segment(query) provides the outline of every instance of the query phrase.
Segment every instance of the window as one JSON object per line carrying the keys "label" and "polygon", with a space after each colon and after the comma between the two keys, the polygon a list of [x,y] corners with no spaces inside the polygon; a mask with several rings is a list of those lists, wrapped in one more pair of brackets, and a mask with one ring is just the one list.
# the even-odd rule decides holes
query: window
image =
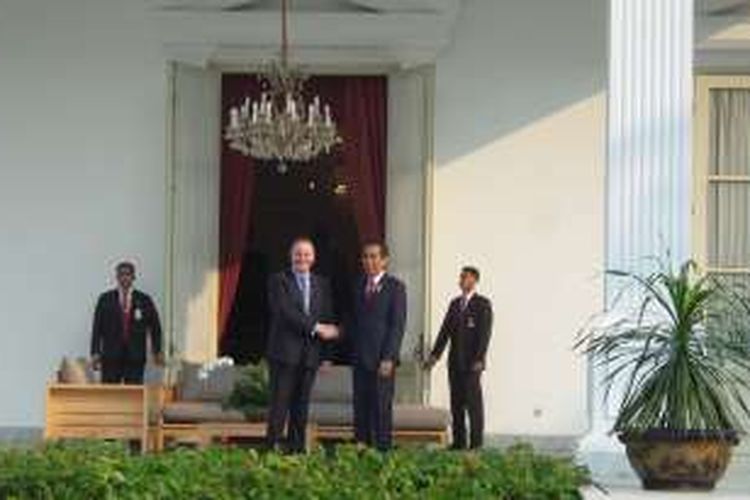
{"label": "window", "polygon": [[733,284],[750,287],[750,77],[738,76],[705,76],[698,78],[696,93],[695,146],[695,193],[693,210],[694,218],[694,246],[696,258],[708,272]]}

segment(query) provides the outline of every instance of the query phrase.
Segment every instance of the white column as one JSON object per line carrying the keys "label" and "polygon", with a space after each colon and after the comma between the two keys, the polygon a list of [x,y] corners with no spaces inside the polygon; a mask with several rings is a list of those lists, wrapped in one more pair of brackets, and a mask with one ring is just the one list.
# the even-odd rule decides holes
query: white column
{"label": "white column", "polygon": [[221,130],[220,89],[220,74],[215,70],[176,64],[174,85],[173,150],[173,166],[169,196],[170,231],[168,265],[170,276],[168,291],[170,297],[169,320],[176,355],[180,358],[195,361],[205,361],[216,357],[218,342],[218,291],[219,279],[218,256],[219,251],[220,141],[217,132]]}
{"label": "white column", "polygon": [[[606,268],[646,272],[656,265],[655,258],[679,263],[690,255],[691,130],[693,74],[693,0],[610,0],[609,86]],[[593,373],[591,399],[592,432],[582,443],[582,448],[591,450],[616,449],[616,443],[605,435],[612,425],[616,398],[605,409],[599,384],[602,373]],[[607,279],[605,295],[609,301],[614,296],[616,283]]]}

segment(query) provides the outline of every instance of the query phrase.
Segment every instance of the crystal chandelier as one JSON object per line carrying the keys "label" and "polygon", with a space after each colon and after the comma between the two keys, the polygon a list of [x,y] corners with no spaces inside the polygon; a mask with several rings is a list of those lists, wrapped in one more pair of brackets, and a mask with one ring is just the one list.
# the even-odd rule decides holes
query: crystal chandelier
{"label": "crystal chandelier", "polygon": [[281,18],[282,22],[281,61],[270,63],[260,72],[259,77],[263,90],[259,101],[246,96],[242,105],[230,108],[229,123],[226,127],[224,137],[231,149],[260,160],[278,160],[278,170],[285,173],[289,161],[300,162],[309,161],[324,152],[329,153],[332,147],[342,142],[328,104],[321,107],[320,97],[315,96],[311,103],[306,102],[304,92],[305,75],[288,67],[288,35],[287,30],[288,0],[282,0]]}

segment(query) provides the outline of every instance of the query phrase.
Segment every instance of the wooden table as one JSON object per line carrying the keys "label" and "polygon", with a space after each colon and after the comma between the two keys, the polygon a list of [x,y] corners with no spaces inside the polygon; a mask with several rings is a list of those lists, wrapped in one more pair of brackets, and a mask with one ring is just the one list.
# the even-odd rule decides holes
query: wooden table
{"label": "wooden table", "polygon": [[149,388],[142,385],[121,385],[87,384],[81,385],[52,383],[47,386],[44,436],[45,440],[70,439],[80,438],[89,439],[115,439],[127,441],[138,440],[144,453],[148,448],[149,438],[148,418],[149,414]]}

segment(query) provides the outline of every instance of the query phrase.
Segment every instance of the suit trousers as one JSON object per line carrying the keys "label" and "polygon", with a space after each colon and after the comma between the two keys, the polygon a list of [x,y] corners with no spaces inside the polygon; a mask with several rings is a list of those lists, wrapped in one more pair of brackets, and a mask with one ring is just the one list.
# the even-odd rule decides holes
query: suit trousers
{"label": "suit trousers", "polygon": [[381,377],[376,370],[370,370],[363,367],[354,366],[353,372],[354,419],[355,429],[355,441],[376,447],[381,451],[385,451],[391,448],[392,442],[394,382],[394,375],[387,377]]}
{"label": "suit trousers", "polygon": [[266,439],[267,445],[271,448],[276,448],[280,445],[285,425],[288,419],[287,434],[287,446],[289,451],[297,453],[304,451],[306,442],[306,428],[308,419],[310,395],[316,374],[317,369],[302,365],[294,365],[271,360],[270,365],[270,385],[271,399],[268,417]]}
{"label": "suit trousers", "polygon": [[466,448],[467,441],[466,420],[467,412],[469,417],[470,429],[470,447],[476,449],[482,446],[484,427],[484,413],[481,382],[481,371],[461,370],[449,369],[449,379],[452,421],[452,428],[453,440],[452,447],[460,449]]}
{"label": "suit trousers", "polygon": [[139,385],[143,384],[145,363],[144,361],[135,361],[122,357],[117,358],[103,358],[101,364],[102,384],[121,384],[119,383]]}

